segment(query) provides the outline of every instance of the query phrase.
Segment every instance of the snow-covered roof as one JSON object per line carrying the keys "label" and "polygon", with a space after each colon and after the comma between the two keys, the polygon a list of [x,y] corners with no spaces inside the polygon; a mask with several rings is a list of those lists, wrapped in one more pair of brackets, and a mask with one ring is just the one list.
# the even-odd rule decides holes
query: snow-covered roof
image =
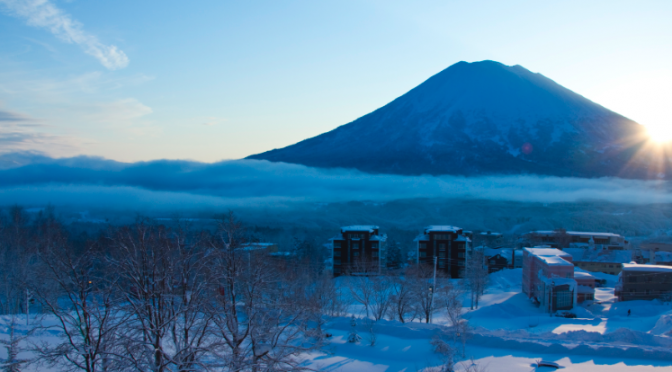
{"label": "snow-covered roof", "polygon": [[566,248],[562,250],[572,255],[574,262],[592,262],[627,263],[632,261],[632,251],[628,250],[606,250],[598,248],[591,249],[583,248]]}
{"label": "snow-covered roof", "polygon": [[471,240],[467,237],[462,235],[459,236],[455,239],[453,240],[455,241],[462,242],[460,241],[471,242]]}
{"label": "snow-covered roof", "polygon": [[425,231],[426,233],[431,232],[455,232],[455,233],[462,229],[458,227],[447,225],[433,225],[425,227]]}
{"label": "snow-covered roof", "polygon": [[547,265],[552,266],[574,266],[573,264],[558,256],[554,256],[548,255],[550,256],[537,256],[540,260],[544,261]]}
{"label": "snow-covered roof", "polygon": [[576,279],[595,279],[595,277],[589,273],[584,271],[579,271],[575,270],[574,273],[575,280]]}
{"label": "snow-covered roof", "polygon": [[340,227],[343,232],[368,232],[372,233],[375,230],[379,229],[379,227],[374,225],[353,225],[349,226]]}
{"label": "snow-covered roof", "polygon": [[[564,232],[568,235],[580,236],[591,237],[622,237],[621,235],[613,233],[603,232],[589,232],[569,231]],[[553,235],[558,233],[558,231],[550,230],[541,230],[537,231],[531,231],[530,234],[549,235]]]}
{"label": "snow-covered roof", "polygon": [[570,254],[558,249],[554,248],[525,248],[523,249],[529,253],[529,254],[537,256],[551,256],[568,257],[572,256]]}
{"label": "snow-covered roof", "polygon": [[638,271],[661,272],[672,272],[672,266],[656,265],[645,265],[630,263],[624,263],[622,271]]}

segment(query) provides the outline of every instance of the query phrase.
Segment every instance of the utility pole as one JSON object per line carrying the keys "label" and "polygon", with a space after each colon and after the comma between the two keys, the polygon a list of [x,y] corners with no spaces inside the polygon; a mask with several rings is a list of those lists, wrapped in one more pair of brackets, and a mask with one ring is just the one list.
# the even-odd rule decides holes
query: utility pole
{"label": "utility pole", "polygon": [[434,301],[434,295],[436,288],[436,274],[438,257],[434,255],[434,263],[433,282],[431,295],[430,314],[430,322],[433,312],[432,312]]}
{"label": "utility pole", "polygon": [[29,326],[29,291],[26,287],[26,325]]}

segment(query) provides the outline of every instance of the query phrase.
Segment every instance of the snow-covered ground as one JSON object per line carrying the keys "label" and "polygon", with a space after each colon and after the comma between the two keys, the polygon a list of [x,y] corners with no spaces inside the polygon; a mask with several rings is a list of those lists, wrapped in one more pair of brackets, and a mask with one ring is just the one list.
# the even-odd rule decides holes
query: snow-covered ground
{"label": "snow-covered ground", "polygon": [[[521,293],[522,270],[503,270],[490,275],[490,284],[477,310],[463,309],[472,331],[458,371],[469,365],[472,360],[486,371],[508,372],[521,371],[552,371],[548,367],[536,368],[537,360],[553,361],[561,365],[563,371],[601,372],[672,371],[672,305],[655,301],[616,302],[612,291],[617,277],[603,274],[593,274],[607,281],[607,285],[597,289],[595,303],[575,308],[578,318],[570,319],[552,316],[538,308]],[[429,342],[437,334],[448,330],[445,314],[437,313],[431,325],[416,321],[404,324],[397,321],[381,320],[375,324],[376,343],[371,347],[361,306],[352,305],[349,313],[358,317],[357,330],[362,339],[359,343],[350,343],[346,341],[351,330],[351,317],[331,317],[325,328],[332,336],[324,350],[305,355],[305,365],[314,369],[336,372],[384,371],[395,372],[430,371],[442,362]],[[56,334],[50,331],[41,333],[42,340],[53,338]],[[25,327],[25,318],[19,315],[19,334]],[[6,327],[0,327],[0,337],[6,339],[8,331]],[[0,350],[0,357],[6,356],[5,350]],[[464,304],[469,305],[465,293]]]}
{"label": "snow-covered ground", "polygon": [[[546,367],[536,368],[536,360],[554,361],[562,366],[564,371],[628,371],[672,371],[672,305],[653,301],[614,302],[613,289],[617,277],[598,273],[593,275],[607,280],[607,285],[596,289],[596,302],[577,307],[574,312],[579,316],[573,319],[551,316],[535,306],[521,291],[522,269],[514,269],[491,274],[490,286],[481,300],[479,310],[464,308],[465,316],[474,332],[467,342],[463,368],[473,359],[475,363],[489,371],[551,371]],[[394,321],[381,320],[375,325],[376,343],[372,347],[367,340],[367,332],[360,318],[358,325],[361,342],[354,344],[345,342],[351,327],[349,318],[334,318],[328,325],[328,332],[333,334],[327,353],[316,353],[309,356],[308,365],[325,371],[421,371],[441,363],[439,356],[434,353],[430,341],[435,334],[446,329],[445,316],[440,313],[435,316],[433,325],[416,322],[404,324]],[[353,306],[350,310],[357,316],[362,317],[361,307]],[[469,305],[465,294],[465,305]]]}

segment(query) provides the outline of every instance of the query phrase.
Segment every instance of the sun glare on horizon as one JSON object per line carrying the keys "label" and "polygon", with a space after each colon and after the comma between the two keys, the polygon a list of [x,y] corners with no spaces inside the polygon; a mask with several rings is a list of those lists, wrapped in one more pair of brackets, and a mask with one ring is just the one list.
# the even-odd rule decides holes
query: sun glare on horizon
{"label": "sun glare on horizon", "polygon": [[651,140],[658,143],[664,143],[672,141],[672,126],[664,125],[645,125],[646,129]]}

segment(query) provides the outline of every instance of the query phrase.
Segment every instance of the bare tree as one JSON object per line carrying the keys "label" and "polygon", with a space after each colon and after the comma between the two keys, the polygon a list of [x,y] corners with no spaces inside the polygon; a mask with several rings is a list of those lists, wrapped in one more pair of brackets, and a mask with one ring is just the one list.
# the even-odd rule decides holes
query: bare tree
{"label": "bare tree", "polygon": [[488,269],[484,262],[484,252],[479,251],[472,252],[467,264],[465,283],[470,292],[471,302],[471,309],[478,308],[479,301],[487,286],[489,278],[488,277]]}
{"label": "bare tree", "polygon": [[56,328],[60,334],[60,341],[55,344],[44,342],[34,346],[42,364],[90,372],[103,371],[110,367],[109,360],[114,358],[114,352],[110,346],[116,338],[119,327],[129,318],[120,311],[118,298],[112,284],[113,279],[106,276],[95,243],[88,243],[80,253],[68,244],[67,238],[53,225],[50,235],[41,248],[41,261],[45,269],[43,280],[56,286],[57,292],[53,294],[51,286],[44,287],[36,284],[32,288],[33,292],[45,311],[56,320],[55,325],[46,328]]}
{"label": "bare tree", "polygon": [[211,264],[214,268],[212,281],[216,284],[218,295],[214,296],[209,312],[213,315],[213,334],[219,341],[212,346],[218,365],[230,371],[292,371],[306,369],[300,366],[298,355],[315,347],[314,340],[306,335],[307,321],[311,316],[311,306],[304,282],[289,279],[287,275],[283,275],[262,250],[248,254],[241,249],[244,235],[243,227],[233,214],[228,214],[220,224],[218,232],[210,241],[212,253]]}
{"label": "bare tree", "polygon": [[112,268],[119,276],[117,288],[125,300],[125,311],[133,317],[123,336],[127,361],[135,370],[161,372],[174,369],[181,371],[190,371],[202,365],[201,361],[207,351],[208,333],[212,317],[202,311],[209,288],[203,269],[208,259],[202,250],[198,250],[198,239],[188,239],[183,231],[171,231],[161,226],[155,227],[140,223],[130,228],[121,228],[112,236],[113,254],[109,261]]}
{"label": "bare tree", "polygon": [[6,358],[0,360],[0,367],[3,372],[20,372],[22,366],[29,363],[30,359],[20,359],[18,354],[26,350],[25,345],[22,345],[29,336],[29,332],[21,336],[16,334],[16,327],[17,325],[15,316],[11,316],[10,320],[5,322],[6,327],[9,332],[7,340],[0,339],[0,344],[4,346],[6,350],[7,356]]}
{"label": "bare tree", "polygon": [[388,277],[381,276],[368,277],[369,281],[369,285],[372,291],[371,302],[371,311],[374,318],[377,321],[383,318],[388,311],[391,301],[391,283]]}
{"label": "bare tree", "polygon": [[462,293],[459,287],[449,285],[440,288],[441,294],[439,298],[440,304],[436,305],[442,306],[446,311],[447,316],[451,326],[451,332],[453,336],[453,343],[460,342],[462,346],[462,356],[464,356],[466,347],[466,341],[468,329],[468,322],[462,317],[462,304],[460,300]]}
{"label": "bare tree", "polygon": [[414,293],[413,290],[413,282],[401,276],[391,277],[391,291],[389,312],[390,318],[398,320],[403,323],[414,320],[417,313],[413,298]]}
{"label": "bare tree", "polygon": [[442,335],[436,334],[430,342],[433,347],[435,353],[439,354],[442,360],[442,364],[439,368],[439,372],[455,372],[455,365],[456,353],[453,347],[440,336]]}
{"label": "bare tree", "polygon": [[[438,288],[433,288],[433,270],[431,266],[423,265],[417,265],[408,269],[406,275],[407,279],[412,282],[412,292],[413,302],[415,305],[418,312],[424,319],[426,323],[430,323],[433,314],[438,308],[435,303],[440,295],[441,294]],[[437,287],[440,287],[443,279],[441,275],[437,273]]]}
{"label": "bare tree", "polygon": [[372,303],[374,299],[375,292],[368,279],[366,276],[348,276],[346,284],[348,288],[352,298],[357,302],[364,306],[367,319],[370,315],[370,308]]}

